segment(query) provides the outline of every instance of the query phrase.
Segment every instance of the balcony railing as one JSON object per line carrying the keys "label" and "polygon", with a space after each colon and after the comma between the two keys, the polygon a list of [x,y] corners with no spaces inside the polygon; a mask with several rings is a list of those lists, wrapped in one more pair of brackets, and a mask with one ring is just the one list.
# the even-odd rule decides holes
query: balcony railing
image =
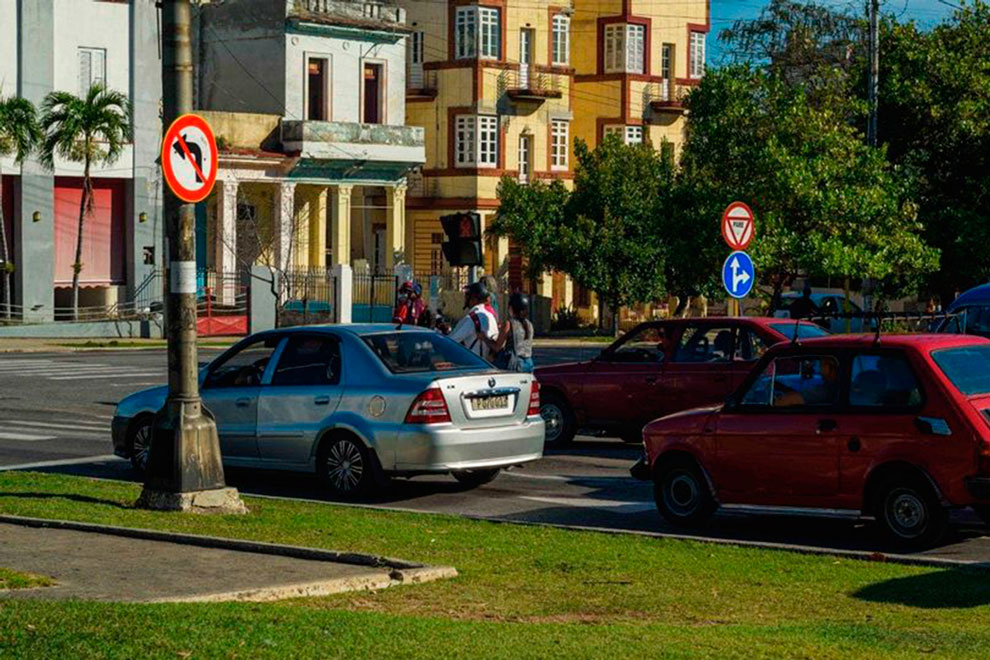
{"label": "balcony railing", "polygon": [[305,158],[318,158],[334,160],[360,160],[423,163],[425,159],[424,128],[400,125],[370,124],[354,122],[312,121],[289,120],[283,119],[281,123],[281,141],[286,151],[296,153]]}
{"label": "balcony railing", "polygon": [[684,112],[684,100],[691,90],[690,86],[679,85],[669,80],[651,83],[644,88],[644,104],[648,104],[655,113],[675,113],[679,114]]}
{"label": "balcony railing", "polygon": [[516,101],[542,102],[548,99],[562,98],[564,87],[561,75],[537,71],[532,65],[515,70],[506,70],[500,75],[499,86],[510,98]]}
{"label": "balcony railing", "polygon": [[287,0],[289,15],[298,14],[323,15],[371,21],[381,20],[386,22],[405,23],[405,11],[391,3],[376,1],[355,2],[348,0]]}
{"label": "balcony railing", "polygon": [[436,98],[438,94],[438,78],[436,70],[424,70],[421,64],[415,65],[410,64],[408,68],[407,79],[407,96],[415,98]]}

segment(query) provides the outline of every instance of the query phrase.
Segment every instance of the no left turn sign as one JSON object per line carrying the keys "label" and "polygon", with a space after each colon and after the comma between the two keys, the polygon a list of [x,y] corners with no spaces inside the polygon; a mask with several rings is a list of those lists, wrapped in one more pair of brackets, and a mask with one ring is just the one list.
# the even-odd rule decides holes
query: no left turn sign
{"label": "no left turn sign", "polygon": [[210,194],[216,179],[218,166],[218,156],[215,138],[212,129],[202,117],[192,114],[185,114],[176,119],[165,134],[162,145],[161,161],[164,177],[170,188],[179,199],[191,203],[202,201]]}

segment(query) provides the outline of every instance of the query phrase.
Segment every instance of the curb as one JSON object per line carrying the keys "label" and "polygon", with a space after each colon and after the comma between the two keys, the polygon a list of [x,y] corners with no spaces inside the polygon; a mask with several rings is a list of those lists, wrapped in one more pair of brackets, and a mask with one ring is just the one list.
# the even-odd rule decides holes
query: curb
{"label": "curb", "polygon": [[388,570],[389,583],[417,583],[458,576],[455,568],[444,566],[432,566],[404,560],[362,553],[342,552],[306,547],[192,534],[167,532],[140,528],[130,528],[63,520],[35,518],[0,514],[0,522],[38,528],[62,529],[209,548],[288,557],[292,558],[348,564]]}

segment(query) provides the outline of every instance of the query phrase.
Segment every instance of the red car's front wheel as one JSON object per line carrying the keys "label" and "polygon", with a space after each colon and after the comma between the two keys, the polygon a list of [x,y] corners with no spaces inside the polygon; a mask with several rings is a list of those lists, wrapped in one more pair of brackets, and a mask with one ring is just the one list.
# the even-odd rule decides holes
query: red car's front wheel
{"label": "red car's front wheel", "polygon": [[655,499],[659,512],[669,523],[680,526],[694,526],[702,523],[711,517],[717,507],[707,481],[698,465],[690,458],[677,457],[661,462],[656,471],[654,485]]}

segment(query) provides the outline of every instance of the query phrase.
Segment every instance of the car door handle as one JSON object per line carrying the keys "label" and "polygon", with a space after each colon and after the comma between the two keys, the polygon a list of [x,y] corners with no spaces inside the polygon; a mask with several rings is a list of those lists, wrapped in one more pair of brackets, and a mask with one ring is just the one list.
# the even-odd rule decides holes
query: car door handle
{"label": "car door handle", "polygon": [[251,398],[240,398],[235,400],[235,405],[238,407],[248,407],[251,402]]}
{"label": "car door handle", "polygon": [[816,433],[821,434],[821,433],[835,431],[837,428],[837,422],[832,419],[823,419],[818,422]]}
{"label": "car door handle", "polygon": [[327,405],[330,401],[330,397],[326,395],[318,396],[314,398],[314,404],[319,405]]}

